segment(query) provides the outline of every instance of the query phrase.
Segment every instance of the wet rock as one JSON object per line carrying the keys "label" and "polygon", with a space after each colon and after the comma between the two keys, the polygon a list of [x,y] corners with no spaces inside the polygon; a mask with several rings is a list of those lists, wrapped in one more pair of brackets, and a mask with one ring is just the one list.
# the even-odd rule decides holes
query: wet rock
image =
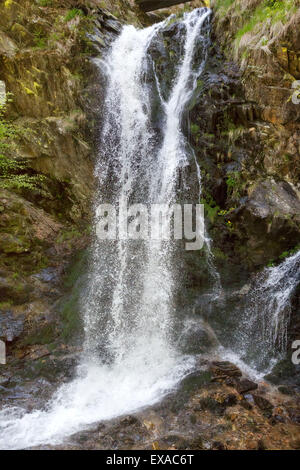
{"label": "wet rock", "polygon": [[200,407],[200,409],[204,410],[208,410],[213,413],[217,415],[223,414],[226,408],[226,405],[225,405],[214,398],[209,396],[201,398],[201,399],[199,403]]}
{"label": "wet rock", "polygon": [[288,415],[290,419],[293,423],[300,424],[300,414],[299,403],[296,407],[294,406],[289,406],[286,408]]}
{"label": "wet rock", "polygon": [[0,31],[0,55],[4,55],[10,57],[12,57],[16,53],[18,48],[17,47],[14,41],[5,34],[4,32]]}
{"label": "wet rock", "polygon": [[225,399],[224,402],[224,406],[228,406],[229,407],[233,406],[237,404],[237,396],[234,394],[233,393],[229,394]]}
{"label": "wet rock", "polygon": [[195,450],[200,450],[204,448],[204,446],[202,436],[198,435],[193,439],[189,441],[189,444],[188,449]]}
{"label": "wet rock", "polygon": [[253,408],[252,404],[247,401],[247,400],[244,399],[239,402],[239,404],[244,408],[247,410],[251,410]]}
{"label": "wet rock", "polygon": [[226,445],[220,441],[214,441],[212,444],[212,449],[217,450],[226,450]]}
{"label": "wet rock", "polygon": [[[3,303],[7,302],[9,304],[22,304],[28,301],[33,290],[33,288],[30,284],[22,282],[22,280],[18,280],[12,279],[8,277],[0,276],[0,298]],[[0,308],[0,310],[5,309],[5,307]]]}
{"label": "wet rock", "polygon": [[242,395],[250,391],[255,390],[258,388],[258,385],[254,382],[248,379],[244,378],[237,381],[236,380],[235,386],[236,390]]}
{"label": "wet rock", "polygon": [[273,425],[280,423],[285,423],[286,421],[283,416],[275,414],[275,415],[272,416],[270,420],[270,423]]}
{"label": "wet rock", "polygon": [[230,377],[241,377],[242,373],[238,367],[232,363],[228,361],[213,361],[210,367],[210,370],[213,374],[217,376]]}
{"label": "wet rock", "polygon": [[120,423],[125,426],[131,426],[137,424],[139,424],[139,419],[134,416],[130,415],[121,419]]}
{"label": "wet rock", "polygon": [[240,405],[244,407],[245,409],[250,410],[253,408],[254,402],[253,396],[250,394],[246,394],[248,393],[244,394],[243,398],[240,402]]}
{"label": "wet rock", "polygon": [[272,410],[273,408],[273,406],[271,402],[267,399],[259,395],[253,394],[253,398],[255,403],[259,408],[263,410],[267,409]]}
{"label": "wet rock", "polygon": [[269,441],[266,439],[260,439],[257,443],[257,450],[265,450],[269,449],[270,445]]}
{"label": "wet rock", "polygon": [[19,315],[17,316],[13,315],[12,311],[8,310],[0,313],[0,338],[1,338],[9,342],[11,342],[21,335],[23,331],[24,327],[25,319],[24,315]]}
{"label": "wet rock", "polygon": [[282,385],[278,387],[278,391],[283,394],[286,395],[295,395],[296,391],[294,387],[286,385]]}
{"label": "wet rock", "polygon": [[200,439],[194,442],[179,434],[170,434],[162,437],[159,441],[160,448],[168,448],[172,447],[178,450],[192,449],[192,445],[195,450],[195,448],[199,448],[201,449],[202,447],[198,447],[199,444],[201,446],[201,437]]}
{"label": "wet rock", "polygon": [[56,281],[58,283],[59,275],[60,274],[58,269],[53,267],[49,267],[51,268],[46,268],[41,271],[38,273],[32,276],[34,278],[42,281],[47,283]]}
{"label": "wet rock", "polygon": [[105,19],[105,20],[103,23],[103,27],[109,31],[110,31],[114,33],[119,34],[122,28],[122,27],[121,23],[113,19]]}
{"label": "wet rock", "polygon": [[218,340],[214,332],[207,322],[202,319],[195,319],[197,320],[191,319],[186,321],[183,332],[180,338],[180,347],[183,353],[188,354],[198,354],[206,352],[212,349],[217,347],[219,344]]}
{"label": "wet rock", "polygon": [[269,400],[259,395],[254,394],[253,397],[254,401],[256,406],[261,409],[266,416],[271,417],[273,409],[273,405],[272,404]]}

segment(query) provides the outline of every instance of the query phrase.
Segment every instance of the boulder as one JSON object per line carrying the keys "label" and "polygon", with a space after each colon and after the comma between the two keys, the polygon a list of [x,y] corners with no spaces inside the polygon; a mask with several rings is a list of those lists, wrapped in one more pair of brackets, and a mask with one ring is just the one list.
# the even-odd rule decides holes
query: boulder
{"label": "boulder", "polygon": [[276,217],[285,218],[294,216],[300,223],[300,200],[292,186],[285,181],[276,182],[272,179],[267,179],[254,185],[249,191],[249,199],[247,205],[248,210],[254,215],[260,218],[264,219],[268,217]]}
{"label": "boulder", "polygon": [[273,407],[272,403],[267,399],[259,395],[253,394],[253,398],[256,405],[257,406],[262,410],[265,410],[272,411]]}
{"label": "boulder", "polygon": [[241,377],[242,373],[238,367],[232,363],[228,361],[213,361],[210,367],[210,371],[216,376],[237,377]]}
{"label": "boulder", "polygon": [[25,319],[23,315],[19,315],[17,316],[13,315],[11,310],[9,310],[0,312],[0,339],[11,342],[21,335],[22,331],[23,333]]}
{"label": "boulder", "polygon": [[248,379],[244,378],[237,381],[236,382],[235,387],[238,392],[243,395],[244,394],[250,391],[254,390],[258,388],[258,385],[254,382]]}

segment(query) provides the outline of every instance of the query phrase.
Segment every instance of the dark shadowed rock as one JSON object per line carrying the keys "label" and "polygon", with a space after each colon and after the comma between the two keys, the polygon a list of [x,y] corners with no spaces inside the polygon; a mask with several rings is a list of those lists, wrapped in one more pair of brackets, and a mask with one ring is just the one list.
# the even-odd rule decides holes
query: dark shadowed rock
{"label": "dark shadowed rock", "polygon": [[254,393],[253,397],[255,404],[262,410],[272,410],[273,408],[273,406],[271,402],[267,399],[259,395],[255,395]]}
{"label": "dark shadowed rock", "polygon": [[237,391],[241,394],[244,394],[250,391],[254,390],[258,388],[258,385],[254,382],[248,379],[244,378],[236,382],[235,387]]}

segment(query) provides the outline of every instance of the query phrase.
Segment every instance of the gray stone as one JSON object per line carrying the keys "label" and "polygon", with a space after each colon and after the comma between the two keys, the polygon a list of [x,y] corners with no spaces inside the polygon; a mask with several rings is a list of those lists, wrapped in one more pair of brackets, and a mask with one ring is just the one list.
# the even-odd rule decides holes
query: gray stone
{"label": "gray stone", "polygon": [[252,214],[263,219],[272,216],[279,216],[282,218],[289,216],[295,216],[300,221],[300,201],[296,193],[290,184],[284,181],[276,182],[272,179],[268,179],[255,185],[249,192],[249,199],[247,206]]}

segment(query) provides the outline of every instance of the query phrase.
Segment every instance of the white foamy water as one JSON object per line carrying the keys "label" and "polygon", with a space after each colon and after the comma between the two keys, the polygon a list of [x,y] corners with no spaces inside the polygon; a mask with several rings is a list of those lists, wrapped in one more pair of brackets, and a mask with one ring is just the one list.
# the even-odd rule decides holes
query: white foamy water
{"label": "white foamy water", "polygon": [[[82,306],[85,334],[84,353],[75,381],[62,385],[44,409],[26,413],[21,408],[8,408],[0,412],[0,449],[20,449],[46,444],[57,444],[70,435],[98,421],[112,418],[154,403],[175,386],[193,366],[193,358],[184,356],[175,349],[172,340],[175,314],[174,299],[176,288],[173,257],[176,250],[171,241],[154,242],[134,241],[101,242],[96,240],[93,246],[88,286],[82,298]],[[148,48],[169,20],[139,31],[132,26],[125,26],[101,66],[105,70],[107,81],[99,155],[96,168],[99,185],[95,205],[108,202],[120,207],[128,202],[172,204],[176,199],[177,172],[189,164],[185,139],[181,129],[182,114],[203,69],[206,57],[207,31],[205,26],[211,11],[205,9],[198,9],[184,16],[182,23],[185,33],[180,37],[182,55],[167,102],[163,102],[158,78],[155,74],[152,60]],[[154,83],[163,117],[159,136],[150,119]],[[193,59],[196,47],[202,46],[203,59],[198,70],[193,70]]]}
{"label": "white foamy water", "polygon": [[266,268],[255,280],[246,298],[246,305],[242,312],[239,307],[240,322],[238,331],[236,335],[234,350],[252,367],[267,374],[281,357],[286,353],[288,325],[289,325],[291,310],[291,299],[300,281],[300,250],[297,253],[285,259],[282,263],[277,266]]}

